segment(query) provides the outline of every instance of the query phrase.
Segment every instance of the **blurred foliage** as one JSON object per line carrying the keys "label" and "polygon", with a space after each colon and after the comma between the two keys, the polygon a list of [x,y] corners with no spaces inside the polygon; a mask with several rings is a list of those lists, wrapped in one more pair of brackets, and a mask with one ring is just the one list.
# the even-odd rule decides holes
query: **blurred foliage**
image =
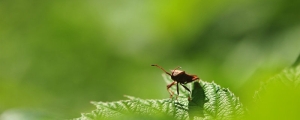
{"label": "blurred foliage", "polygon": [[217,0],[207,1],[182,1],[178,0],[168,1],[144,1],[132,0],[98,1],[94,0],[80,1],[57,0],[49,1],[1,0],[0,6],[0,114],[10,110],[27,109],[59,118],[71,118],[78,117],[78,113],[91,111],[94,107],[88,103],[92,100],[99,101],[106,101],[119,100],[125,94],[146,98],[155,98],[159,99],[168,97],[168,93],[165,89],[165,84],[157,74],[157,70],[149,66],[153,64],[158,64],[170,69],[180,66],[189,73],[196,74],[203,80],[214,81],[224,87],[229,87],[246,105],[251,104],[250,100],[262,81],[267,79],[293,63],[300,51],[300,13],[300,1],[294,0],[267,0],[263,1],[255,0],[243,1],[233,0],[221,1]]}
{"label": "blurred foliage", "polygon": [[300,99],[300,64],[297,64],[299,65],[292,68],[288,68],[284,70],[267,81],[262,84],[260,88],[256,93],[254,97],[254,101],[251,107],[250,105],[249,107],[252,112],[252,115],[249,115],[249,119],[286,119],[295,120],[300,118],[300,116],[298,112],[300,108],[299,109],[300,104],[298,100]]}

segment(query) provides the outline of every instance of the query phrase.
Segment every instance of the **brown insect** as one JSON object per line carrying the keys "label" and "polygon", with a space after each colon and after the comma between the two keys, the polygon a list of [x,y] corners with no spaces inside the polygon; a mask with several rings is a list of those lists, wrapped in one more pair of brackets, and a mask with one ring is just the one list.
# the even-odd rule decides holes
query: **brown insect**
{"label": "brown insect", "polygon": [[172,77],[170,78],[175,81],[173,81],[173,82],[167,85],[167,89],[170,94],[170,98],[171,97],[175,94],[170,90],[170,87],[176,84],[177,84],[177,93],[179,96],[179,92],[178,85],[179,84],[184,87],[187,91],[192,92],[183,84],[186,84],[192,82],[196,80],[198,80],[200,79],[196,76],[198,75],[190,75],[185,73],[185,71],[177,70],[177,69],[181,67],[178,67],[173,70],[171,70],[172,74],[168,72],[161,67],[157,65],[152,65],[150,66],[155,66],[161,69],[167,74]]}

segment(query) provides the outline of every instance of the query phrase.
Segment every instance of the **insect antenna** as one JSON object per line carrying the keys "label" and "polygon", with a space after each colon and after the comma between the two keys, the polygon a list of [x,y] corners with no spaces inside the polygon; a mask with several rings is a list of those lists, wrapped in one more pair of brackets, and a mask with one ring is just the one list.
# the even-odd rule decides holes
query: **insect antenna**
{"label": "insect antenna", "polygon": [[[157,65],[152,65],[150,66],[155,66],[159,68],[165,72],[167,74],[171,76],[172,76],[172,75],[161,67]],[[172,74],[173,74],[173,73],[172,72]]]}

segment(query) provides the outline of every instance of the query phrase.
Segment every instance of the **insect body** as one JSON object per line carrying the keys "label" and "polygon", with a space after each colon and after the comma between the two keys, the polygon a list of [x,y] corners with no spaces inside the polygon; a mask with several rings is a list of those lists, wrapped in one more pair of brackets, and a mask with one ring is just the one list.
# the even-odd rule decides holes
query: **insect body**
{"label": "insect body", "polygon": [[185,73],[185,71],[177,70],[177,69],[181,67],[178,67],[173,70],[170,71],[173,73],[170,73],[165,70],[161,67],[157,65],[152,65],[150,66],[155,66],[163,70],[164,72],[170,76],[173,81],[173,82],[167,85],[167,89],[170,94],[170,97],[172,97],[174,93],[170,90],[170,86],[171,87],[176,84],[177,86],[177,93],[179,96],[179,92],[178,85],[179,84],[184,87],[187,91],[192,92],[183,84],[186,84],[192,82],[196,80],[198,80],[200,79],[196,76],[198,75],[190,75]]}

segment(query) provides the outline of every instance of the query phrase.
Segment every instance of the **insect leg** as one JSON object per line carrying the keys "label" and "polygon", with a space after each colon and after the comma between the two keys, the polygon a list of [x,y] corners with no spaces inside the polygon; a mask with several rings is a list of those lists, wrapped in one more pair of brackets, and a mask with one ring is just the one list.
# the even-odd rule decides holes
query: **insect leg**
{"label": "insect leg", "polygon": [[177,91],[178,97],[179,95],[179,91],[178,82],[177,85],[177,89],[176,87]]}
{"label": "insect leg", "polygon": [[170,94],[170,97],[172,97],[174,93],[170,90],[170,87],[174,85],[175,83],[176,85],[176,81],[173,81],[173,82],[168,85],[167,84],[167,89]]}
{"label": "insect leg", "polygon": [[191,92],[185,85],[181,84],[187,91]]}

